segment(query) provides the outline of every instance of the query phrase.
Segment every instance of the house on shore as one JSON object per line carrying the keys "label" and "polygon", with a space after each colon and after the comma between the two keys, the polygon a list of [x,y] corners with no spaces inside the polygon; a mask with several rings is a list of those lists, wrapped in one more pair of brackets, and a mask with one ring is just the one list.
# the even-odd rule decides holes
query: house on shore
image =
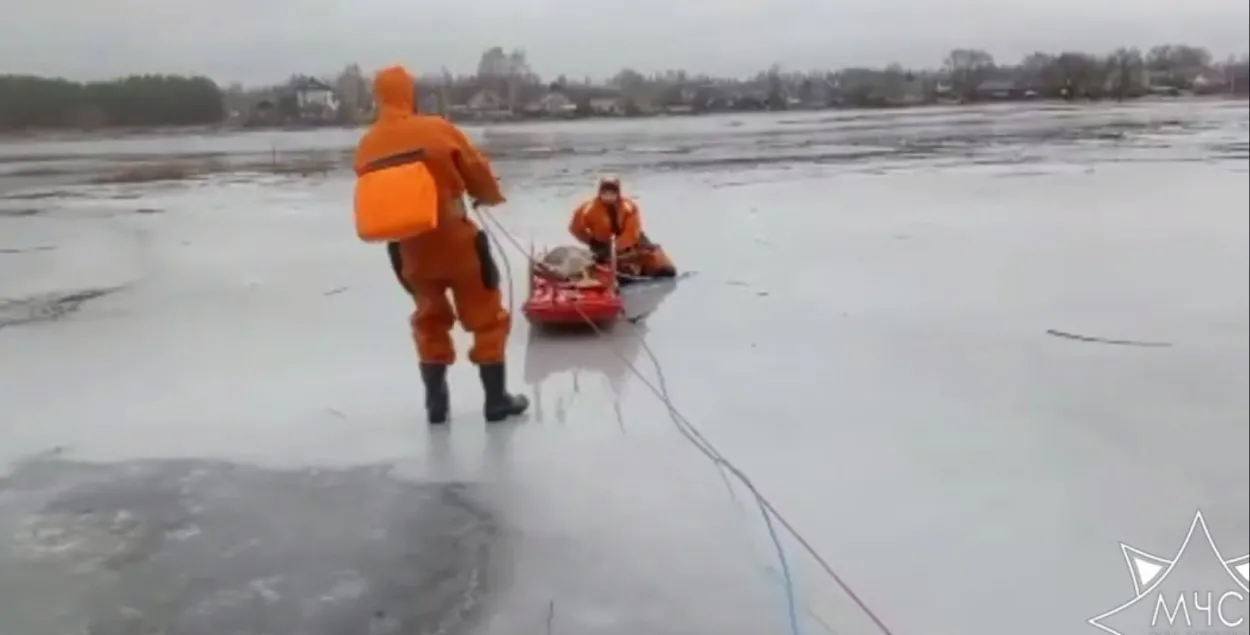
{"label": "house on shore", "polygon": [[513,114],[506,101],[498,92],[488,88],[482,88],[473,93],[465,104],[453,104],[448,109],[451,116],[457,119],[465,119],[495,121],[506,120],[512,118]]}
{"label": "house on shore", "polygon": [[1215,69],[1207,69],[1197,74],[1191,82],[1193,93],[1201,95],[1235,93],[1235,84],[1230,73]]}
{"label": "house on shore", "polygon": [[506,107],[504,99],[496,92],[490,89],[481,89],[472,95],[466,104],[467,108],[476,112],[488,112],[502,110]]}
{"label": "house on shore", "polygon": [[596,116],[623,116],[627,114],[627,105],[623,99],[615,97],[597,97],[589,100],[589,108],[592,114]]}
{"label": "house on shore", "polygon": [[987,101],[997,101],[1017,99],[1023,96],[1021,91],[1014,80],[1010,79],[989,79],[977,85],[973,92],[974,97],[978,100]]}
{"label": "house on shore", "polygon": [[542,114],[549,117],[571,117],[576,115],[578,110],[577,106],[573,101],[564,91],[557,89],[548,92],[535,102],[538,111]]}
{"label": "house on shore", "polygon": [[305,75],[294,79],[288,87],[289,92],[293,96],[295,108],[299,119],[311,122],[327,122],[334,121],[339,115],[340,104],[335,88],[320,80]]}

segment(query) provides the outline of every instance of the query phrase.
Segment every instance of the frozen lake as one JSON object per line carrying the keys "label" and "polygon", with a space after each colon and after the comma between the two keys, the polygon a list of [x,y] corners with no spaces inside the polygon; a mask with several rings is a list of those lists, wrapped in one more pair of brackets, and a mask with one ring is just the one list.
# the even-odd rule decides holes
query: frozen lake
{"label": "frozen lake", "polygon": [[[601,340],[541,339],[518,318],[510,347],[510,383],[535,399],[527,421],[485,429],[476,374],[466,363],[452,370],[453,425],[428,431],[407,317],[412,305],[397,287],[381,249],[356,242],[350,223],[351,177],[337,172],[313,178],[225,173],[185,182],[104,186],[82,183],[112,162],[175,155],[343,152],[355,131],[0,144],[0,635],[392,635],[743,635],[792,633],[779,560],[751,495],[737,484],[732,498],[716,468],[683,438],[648,384],[664,386],[674,405],[780,509],[893,635],[1032,635],[1103,632],[1085,622],[1134,598],[1120,543],[1171,558],[1200,509],[1225,560],[1246,554],[1250,522],[1250,175],[1250,114],[1244,101],[743,116],[491,127],[472,132],[496,154],[510,202],[495,215],[522,244],[562,244],[568,215],[604,170],[619,173],[644,210],[648,230],[693,277],[629,298],[655,312]],[[877,635],[884,631],[788,536],[782,536],[804,634]],[[1142,606],[1107,622],[1127,635],[1151,632]],[[1236,583],[1212,566],[1185,580],[1218,591]],[[519,304],[524,255],[507,250]]]}

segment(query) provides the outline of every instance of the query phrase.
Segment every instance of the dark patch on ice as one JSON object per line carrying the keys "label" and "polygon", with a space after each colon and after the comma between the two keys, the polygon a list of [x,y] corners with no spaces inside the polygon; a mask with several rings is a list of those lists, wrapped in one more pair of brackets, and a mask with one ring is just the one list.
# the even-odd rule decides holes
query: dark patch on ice
{"label": "dark patch on ice", "polygon": [[0,248],[0,254],[19,254],[54,250],[57,248],[52,245],[38,245],[40,246],[12,248]]}
{"label": "dark patch on ice", "polygon": [[89,289],[73,292],[49,294],[35,297],[12,300],[0,299],[0,328],[30,323],[57,320],[78,311],[84,303],[118,291],[120,287],[101,289]]}
{"label": "dark patch on ice", "polygon": [[156,208],[139,208],[135,210],[136,214],[144,215],[159,214],[164,213],[164,210]]}
{"label": "dark patch on ice", "polygon": [[1230,141],[1210,144],[1209,148],[1212,152],[1215,158],[1222,159],[1241,160],[1250,159],[1250,141]]}
{"label": "dark patch on ice", "polygon": [[1048,329],[1046,333],[1053,336],[1077,341],[1115,345],[1157,348],[1173,346],[1167,342],[1162,342],[1124,339],[1113,339],[1095,336],[1089,336],[1071,333],[1052,329]]}
{"label": "dark patch on ice", "polygon": [[18,209],[6,209],[0,210],[0,217],[11,217],[15,218],[35,216],[47,211],[39,208],[20,208]]}
{"label": "dark patch on ice", "polygon": [[39,200],[55,198],[82,198],[84,194],[61,190],[55,191],[42,191],[8,194],[1,197],[8,200]]}
{"label": "dark patch on ice", "polygon": [[198,460],[135,461],[109,465],[42,459],[24,464],[0,482],[0,590],[0,610],[6,630],[25,635],[58,635],[69,632],[108,635],[166,634],[171,635],[454,635],[466,632],[483,607],[498,532],[493,516],[476,501],[469,487],[458,484],[421,484],[399,480],[386,467],[282,471],[229,463]]}
{"label": "dark patch on ice", "polygon": [[991,178],[1002,178],[1006,179],[1029,178],[1049,175],[1052,173],[1044,170],[1022,170],[1024,169],[990,174]]}

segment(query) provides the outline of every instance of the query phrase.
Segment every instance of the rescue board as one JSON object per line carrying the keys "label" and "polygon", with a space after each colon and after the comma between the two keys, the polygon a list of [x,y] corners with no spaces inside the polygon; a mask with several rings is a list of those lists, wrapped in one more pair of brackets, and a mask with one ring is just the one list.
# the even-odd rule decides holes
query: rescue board
{"label": "rescue board", "polygon": [[558,278],[543,274],[534,267],[531,260],[529,294],[522,307],[522,312],[530,323],[543,326],[573,325],[590,323],[601,328],[611,327],[623,315],[623,302],[615,276],[608,266],[595,266],[584,278],[572,280]]}

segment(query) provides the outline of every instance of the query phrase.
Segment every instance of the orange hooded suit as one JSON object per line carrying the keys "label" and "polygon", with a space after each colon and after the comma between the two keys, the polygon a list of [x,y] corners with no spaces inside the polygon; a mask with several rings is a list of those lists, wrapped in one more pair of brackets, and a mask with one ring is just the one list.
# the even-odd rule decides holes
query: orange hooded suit
{"label": "orange hooded suit", "polygon": [[[417,305],[410,322],[419,358],[424,364],[452,364],[456,358],[451,334],[457,315],[465,329],[475,336],[469,359],[476,364],[502,364],[511,324],[509,313],[504,309],[499,288],[500,275],[489,249],[487,237],[467,216],[463,198],[466,194],[481,204],[496,205],[505,201],[488,161],[458,128],[441,117],[414,113],[416,86],[411,74],[398,65],[378,72],[373,87],[379,115],[358,144],[354,165],[358,176],[397,157],[424,150],[424,162],[438,187],[439,216],[437,229],[388,246],[391,263],[400,282],[414,299]],[[454,301],[454,309],[447,296],[449,290]]]}
{"label": "orange hooded suit", "polygon": [[[568,229],[571,235],[580,242],[589,246],[601,260],[606,259],[606,248],[614,237],[617,253],[622,255],[619,266],[622,272],[647,277],[673,277],[677,273],[671,260],[661,247],[651,242],[642,229],[641,212],[636,202],[621,195],[620,180],[608,177],[601,180],[599,186],[599,196],[583,203],[574,211]],[[605,202],[602,197],[605,190],[616,194],[611,203]]]}

